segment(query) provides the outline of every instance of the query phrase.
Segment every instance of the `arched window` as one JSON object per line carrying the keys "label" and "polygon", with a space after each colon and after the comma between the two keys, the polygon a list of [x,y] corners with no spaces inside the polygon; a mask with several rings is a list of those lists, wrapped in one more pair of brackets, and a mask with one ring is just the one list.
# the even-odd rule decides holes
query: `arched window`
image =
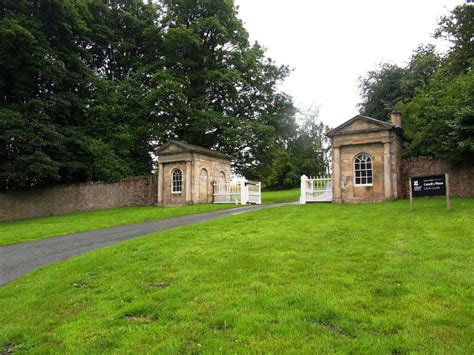
{"label": "arched window", "polygon": [[372,185],[373,180],[372,165],[372,161],[370,156],[364,153],[359,153],[356,157],[354,161],[354,168],[355,186],[368,186]]}
{"label": "arched window", "polygon": [[224,172],[222,170],[219,174],[218,181],[220,183],[225,183],[226,181],[226,177]]}
{"label": "arched window", "polygon": [[172,173],[172,193],[181,193],[182,191],[182,174],[181,170],[177,169],[174,169]]}
{"label": "arched window", "polygon": [[199,202],[207,202],[208,198],[209,183],[208,182],[208,174],[207,170],[203,168],[200,172],[199,183]]}

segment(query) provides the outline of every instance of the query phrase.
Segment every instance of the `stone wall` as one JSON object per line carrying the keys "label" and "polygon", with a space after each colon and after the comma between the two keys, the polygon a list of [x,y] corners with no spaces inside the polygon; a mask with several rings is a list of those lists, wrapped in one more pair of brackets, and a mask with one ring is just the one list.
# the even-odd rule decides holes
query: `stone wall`
{"label": "stone wall", "polygon": [[449,184],[452,197],[465,197],[474,196],[474,166],[452,166],[448,163],[444,161],[425,157],[419,157],[415,158],[403,159],[401,166],[400,184],[403,192],[403,197],[408,198],[409,196],[409,188],[408,181],[409,177],[428,175],[439,175],[447,173],[449,174]]}
{"label": "stone wall", "polygon": [[81,211],[95,210],[129,206],[152,205],[157,203],[157,180],[155,176],[129,178],[115,183],[106,183],[98,182],[61,186],[0,194],[0,221],[6,221],[38,217],[63,214]]}

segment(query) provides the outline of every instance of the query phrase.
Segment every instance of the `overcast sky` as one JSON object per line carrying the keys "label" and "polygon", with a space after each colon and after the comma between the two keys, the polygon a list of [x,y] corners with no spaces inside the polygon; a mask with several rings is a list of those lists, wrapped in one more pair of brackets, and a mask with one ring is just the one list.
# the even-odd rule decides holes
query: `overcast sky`
{"label": "overcast sky", "polygon": [[333,128],[358,113],[356,105],[360,100],[357,87],[358,77],[375,68],[379,62],[389,61],[402,66],[407,61],[419,43],[436,43],[438,48],[445,50],[447,45],[434,40],[431,36],[440,18],[457,5],[464,3],[464,0],[401,0],[395,1],[367,0],[353,1],[345,0],[335,1],[301,0],[234,0],[239,8],[239,16],[243,21],[252,41],[256,40],[267,49],[267,55],[281,64],[288,64],[294,71],[282,86],[283,90],[293,96],[298,107],[305,108],[312,106],[319,107],[321,120]]}

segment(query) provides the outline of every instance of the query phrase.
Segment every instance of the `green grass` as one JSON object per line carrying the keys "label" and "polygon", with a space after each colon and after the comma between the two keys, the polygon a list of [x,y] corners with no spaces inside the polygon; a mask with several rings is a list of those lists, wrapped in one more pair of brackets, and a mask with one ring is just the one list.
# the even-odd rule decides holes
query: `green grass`
{"label": "green grass", "polygon": [[262,192],[262,204],[271,204],[275,203],[288,202],[299,201],[300,195],[300,188],[293,188],[295,189],[284,190],[270,191],[266,191]]}
{"label": "green grass", "polygon": [[[0,223],[0,247],[17,243],[43,239],[50,237],[84,231],[108,227],[168,218],[229,208],[239,207],[233,204],[207,204],[202,205],[164,207],[148,206],[121,208],[75,213],[65,215],[44,217],[17,221]],[[283,202],[299,200],[299,189],[291,189],[293,190],[274,191],[262,193],[262,200],[264,204]]]}
{"label": "green grass", "polygon": [[422,354],[472,354],[474,334],[473,258],[474,254],[474,199],[453,199],[453,210],[446,212],[443,199],[417,200],[415,211],[409,211],[407,201],[357,205],[314,204],[289,206],[238,215],[135,239],[43,268],[0,288],[0,352],[77,353],[129,352],[198,353],[259,353],[264,352],[323,353]]}
{"label": "green grass", "polygon": [[10,245],[16,243],[42,239],[65,234],[78,232],[114,226],[162,219],[198,213],[207,212],[228,208],[236,207],[235,205],[211,204],[197,205],[165,207],[149,206],[121,208],[75,213],[65,215],[44,217],[17,221],[0,223],[0,246]]}

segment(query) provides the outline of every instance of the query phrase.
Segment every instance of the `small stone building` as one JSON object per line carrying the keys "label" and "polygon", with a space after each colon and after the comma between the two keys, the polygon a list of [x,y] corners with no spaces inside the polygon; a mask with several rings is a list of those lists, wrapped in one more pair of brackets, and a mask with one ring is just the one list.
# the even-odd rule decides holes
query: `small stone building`
{"label": "small stone building", "polygon": [[158,205],[180,205],[185,204],[208,203],[212,202],[213,196],[213,182],[223,182],[229,180],[231,176],[231,157],[219,152],[193,145],[177,141],[170,141],[159,149],[156,153],[159,157],[158,178]]}
{"label": "small stone building", "polygon": [[383,122],[366,116],[358,115],[332,130],[327,134],[331,138],[332,154],[333,196],[333,202],[340,203],[349,203],[379,201],[394,199],[403,196],[399,182],[401,162],[402,137],[401,124],[401,115],[395,111],[391,115],[391,123]]}

